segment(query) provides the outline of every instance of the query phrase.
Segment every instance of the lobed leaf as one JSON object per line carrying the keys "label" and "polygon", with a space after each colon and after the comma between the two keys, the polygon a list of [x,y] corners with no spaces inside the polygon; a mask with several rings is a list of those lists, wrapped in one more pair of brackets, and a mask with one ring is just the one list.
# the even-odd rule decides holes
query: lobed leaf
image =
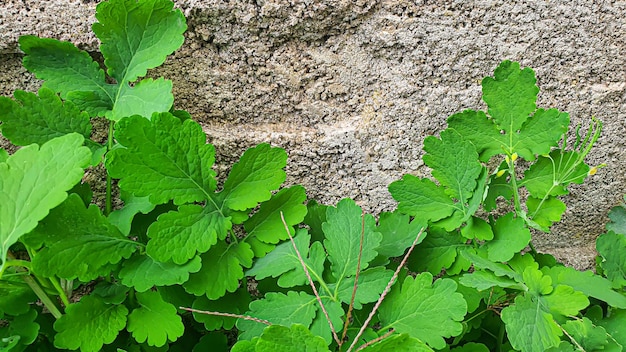
{"label": "lobed leaf", "polygon": [[[626,287],[626,235],[620,234],[610,231],[609,232],[598,237],[596,241],[596,248],[601,259],[600,266],[601,266],[605,276],[612,281],[615,288],[621,288]],[[626,307],[619,307],[625,309]]]}
{"label": "lobed leaf", "polygon": [[528,209],[529,217],[545,231],[547,232],[552,224],[560,220],[562,215],[566,211],[566,206],[562,201],[555,197],[549,197],[545,199],[539,199],[532,197],[528,197],[526,203]]}
{"label": "lobed leaf", "polygon": [[0,121],[2,121],[2,135],[16,145],[23,146],[34,143],[41,145],[54,138],[73,132],[81,134],[85,139],[89,139],[92,128],[88,114],[79,110],[72,102],[63,102],[51,89],[41,88],[36,96],[32,93],[19,90],[14,91],[15,100],[5,97],[0,97]]}
{"label": "lobed leaf", "polygon": [[252,266],[252,261],[254,254],[247,243],[241,242],[237,244],[231,243],[219,242],[208,251],[201,255],[202,265],[201,270],[196,273],[191,274],[189,280],[183,284],[186,291],[197,296],[205,295],[210,299],[217,299],[223,296],[228,292],[234,292],[239,286],[239,280],[243,278],[244,274],[243,267],[248,268]]}
{"label": "lobed leaf", "polygon": [[[299,324],[295,324],[290,327],[275,325],[269,326],[263,330],[263,334],[251,344],[255,347],[249,351],[264,352],[297,352],[301,351],[314,352],[330,352],[324,340],[310,332],[305,326]],[[246,351],[238,349],[235,351]]]}
{"label": "lobed leaf", "polygon": [[493,232],[494,236],[492,240],[488,241],[485,245],[488,255],[488,259],[497,262],[505,262],[511,259],[517,253],[521,252],[530,242],[531,238],[531,234],[522,218],[515,218],[512,212],[498,218],[493,225]]}
{"label": "lobed leaf", "polygon": [[91,154],[88,148],[82,147],[83,137],[75,132],[54,139],[41,146],[31,145],[21,148],[0,165],[0,199],[4,200],[0,204],[0,258],[4,267],[9,247],[18,241],[20,237],[34,229],[39,221],[48,215],[49,210],[62,203],[67,197],[67,191],[80,181],[83,175],[83,169],[89,162]]}
{"label": "lobed leaf", "polygon": [[467,305],[461,294],[456,292],[457,283],[450,279],[438,279],[433,284],[433,276],[429,273],[420,273],[415,278],[408,276],[401,286],[394,287],[381,305],[379,311],[379,316],[382,326],[391,327],[399,333],[405,333],[426,343],[436,349],[442,349],[447,344],[443,338],[456,336],[462,333],[463,329],[461,322],[467,311]]}
{"label": "lobed leaf", "polygon": [[223,189],[220,193],[221,198],[225,207],[235,210],[243,211],[257,206],[259,202],[263,202],[269,200],[272,196],[271,191],[275,190],[284,182],[286,175],[283,169],[286,165],[287,155],[283,149],[279,148],[273,148],[268,144],[263,143],[253,148],[246,150],[238,162],[234,164],[224,185]]}
{"label": "lobed leaf", "polygon": [[[350,199],[343,199],[336,206],[327,208],[326,222],[322,225],[325,235],[324,246],[328,254],[331,265],[331,271],[335,279],[339,283],[343,278],[353,276],[356,274],[359,257],[361,258],[361,270],[366,269],[370,261],[374,259],[377,255],[376,249],[380,243],[382,235],[375,231],[375,219],[370,215],[364,215],[360,207],[356,205],[354,201]],[[361,248],[361,238],[363,235],[363,243]]]}
{"label": "lobed leaf", "polygon": [[503,309],[501,313],[501,317],[505,324],[508,337],[512,346],[516,349],[524,351],[544,351],[559,344],[562,332],[559,326],[554,320],[553,316],[542,307],[531,296],[521,295],[515,298],[514,304]]}
{"label": "lobed leaf", "polygon": [[79,302],[69,305],[66,309],[66,314],[61,316],[54,324],[54,328],[57,332],[54,338],[54,347],[74,350],[79,349],[86,352],[96,352],[101,350],[102,346],[113,342],[121,330],[126,326],[128,310],[124,305],[112,305],[106,304],[100,297],[93,295],[82,296],[82,298]]}
{"label": "lobed leaf", "polygon": [[206,142],[206,137],[199,124],[191,120],[181,121],[169,113],[153,114],[151,122],[139,116],[126,117],[117,123],[115,137],[125,148],[114,149],[107,155],[107,169],[112,177],[120,179],[119,185],[121,189],[140,197],[149,196],[152,204],[161,204],[173,199],[175,204],[204,201],[211,199],[210,195],[216,188],[215,172],[211,169],[215,159],[214,147]]}
{"label": "lobed leaf", "polygon": [[161,78],[154,80],[150,78],[141,81],[132,87],[125,83],[120,85],[116,94],[116,100],[112,110],[107,112],[105,115],[109,120],[118,121],[127,116],[139,115],[149,119],[153,114],[168,111],[171,109],[174,99],[172,92],[172,81]]}
{"label": "lobed leaf", "polygon": [[102,43],[100,49],[105,59],[105,64],[108,68],[108,73],[119,83],[133,82],[138,78],[146,75],[147,70],[161,65],[168,55],[172,53],[182,45],[184,40],[183,34],[187,28],[183,14],[179,9],[173,10],[173,2],[166,0],[147,0],[138,2],[134,0],[112,0],[98,4],[96,11],[96,17],[98,21],[92,27],[94,32]]}
{"label": "lobed leaf", "polygon": [[[210,300],[205,296],[199,296],[194,299],[192,308],[197,310],[218,312],[234,314],[242,314],[248,310],[248,306],[251,301],[251,295],[244,286],[233,293],[230,293],[216,300]],[[224,329],[228,330],[232,329],[235,325],[237,318],[208,314],[203,314],[194,312],[193,316],[196,321],[204,324],[205,329],[210,331],[215,330]]]}
{"label": "lobed leaf", "polygon": [[117,264],[124,258],[129,258],[137,248],[137,243],[128,239],[102,215],[99,208],[93,204],[87,209],[78,195],[72,193],[66,201],[50,212],[50,216],[43,220],[34,231],[33,235],[43,239],[45,246],[37,255],[32,258],[32,264],[35,272],[45,277],[59,277],[67,279],[77,278],[85,282],[95,279],[109,269],[108,264]]}
{"label": "lobed leaf", "polygon": [[163,286],[180,285],[187,281],[190,273],[194,273],[199,271],[201,267],[201,261],[198,255],[186,263],[179,265],[172,262],[162,262],[155,260],[148,255],[136,255],[123,262],[123,266],[119,273],[119,276],[123,285],[134,288],[138,292],[144,292],[155,286]]}
{"label": "lobed leaf", "polygon": [[[416,219],[411,220],[409,215],[403,214],[396,212],[391,213],[387,212],[380,213],[379,223],[375,231],[382,233],[382,239],[380,244],[377,248],[378,255],[389,258],[401,256],[412,243],[421,229],[426,227],[426,224]],[[427,235],[424,231],[417,243],[421,243]]]}
{"label": "lobed leaf", "polygon": [[541,156],[524,174],[525,176],[519,186],[525,186],[533,197],[541,199],[550,196],[558,196],[568,194],[567,186],[571,183],[581,184],[587,176],[589,171],[589,167],[581,161],[579,153],[572,151],[553,150],[548,156]]}
{"label": "lobed leaf", "polygon": [[[37,310],[31,309],[25,314],[23,314],[13,317],[7,326],[0,327],[0,351],[4,351],[2,348],[2,342],[4,342],[6,338],[16,338],[19,340],[17,345],[27,346],[33,344],[39,335],[40,329],[40,325],[35,321],[38,315]],[[6,351],[13,351],[9,347]],[[20,348],[15,350],[21,350]]]}
{"label": "lobed leaf", "polygon": [[419,272],[427,271],[434,275],[438,275],[442,269],[447,269],[451,267],[458,258],[461,251],[466,245],[466,240],[457,233],[449,233],[439,228],[431,227],[428,234],[419,246],[417,246],[409,258],[408,262],[408,266],[412,271]]}
{"label": "lobed leaf", "polygon": [[[24,68],[35,74],[38,79],[44,80],[43,87],[50,89],[60,94],[62,99],[69,99],[93,116],[98,115],[102,112],[112,109],[115,99],[115,85],[106,83],[104,72],[96,61],[85,51],[80,50],[71,43],[48,38],[44,38],[28,35],[19,38],[20,49],[26,54],[23,61]],[[80,97],[79,101],[75,101],[74,97]],[[72,93],[83,93],[72,96]]]}
{"label": "lobed leaf", "polygon": [[395,334],[363,349],[364,352],[383,352],[387,351],[402,352],[429,352],[434,350],[421,341],[412,337],[408,334]]}
{"label": "lobed leaf", "polygon": [[181,205],[177,210],[160,215],[157,219],[148,229],[149,240],[146,249],[147,253],[155,259],[162,262],[172,261],[176,264],[184,264],[198,253],[204,253],[217,243],[217,239],[224,239],[231,226],[229,219],[224,217],[218,210],[198,205]]}
{"label": "lobed leaf", "polygon": [[109,214],[108,218],[110,223],[116,226],[123,234],[127,236],[130,234],[132,222],[134,218],[138,213],[147,214],[155,208],[155,205],[150,202],[148,196],[144,197],[138,197],[125,192],[121,192],[120,197],[124,202],[124,206],[120,209],[116,210]]}
{"label": "lobed leaf", "polygon": [[608,216],[611,221],[606,225],[606,229],[614,232],[619,234],[626,235],[626,205],[622,203],[619,205],[612,208],[609,212]]}
{"label": "lobed leaf", "polygon": [[[362,309],[362,305],[365,304],[377,301],[385,288],[393,276],[393,272],[382,267],[375,267],[360,272],[356,293],[353,305],[355,309]],[[341,281],[339,285],[332,284],[328,285],[331,290],[335,290],[337,296],[343,303],[350,304],[351,302],[355,278],[353,277]]]}
{"label": "lobed leaf", "polygon": [[164,301],[158,292],[152,291],[140,292],[135,295],[140,307],[135,309],[129,314],[127,330],[130,332],[137,342],[142,343],[146,342],[150,346],[154,346],[158,347],[163,346],[169,341],[175,341],[184,334],[184,326],[181,318],[177,313],[176,307]]}
{"label": "lobed leaf", "polygon": [[[295,324],[300,324],[309,327],[314,319],[317,308],[317,302],[315,297],[303,292],[295,292],[291,291],[286,294],[269,292],[263,299],[254,301],[250,303],[250,309],[245,315],[270,321],[272,324],[288,326]],[[239,319],[236,324],[237,327],[240,331],[239,340],[248,340],[261,335],[266,325],[254,321]]]}

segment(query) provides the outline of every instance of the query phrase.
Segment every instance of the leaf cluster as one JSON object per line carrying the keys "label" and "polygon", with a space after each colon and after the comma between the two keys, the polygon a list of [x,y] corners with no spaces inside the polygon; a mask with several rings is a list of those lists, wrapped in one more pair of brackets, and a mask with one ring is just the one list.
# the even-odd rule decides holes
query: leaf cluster
{"label": "leaf cluster", "polygon": [[[97,5],[94,32],[101,42],[102,64],[70,43],[27,35],[20,39],[26,69],[45,82],[37,94],[17,90],[12,98],[0,97],[1,134],[22,148],[11,155],[0,149],[0,350],[171,351],[229,350],[236,351],[434,351],[472,351],[513,350],[526,351],[623,350],[626,345],[626,256],[626,207],[612,209],[606,233],[597,238],[597,274],[565,267],[549,255],[538,253],[531,244],[533,229],[546,231],[566,210],[561,198],[571,183],[581,183],[598,169],[583,162],[599,135],[602,124],[594,119],[583,136],[578,128],[568,148],[569,115],[554,109],[540,109],[535,104],[539,90],[532,70],[506,60],[482,84],[487,111],[467,110],[449,117],[447,129],[424,140],[424,162],[432,171],[432,179],[406,175],[388,187],[399,208],[374,218],[349,198],[330,206],[308,201],[303,186],[284,187],[287,152],[264,143],[246,150],[224,178],[213,170],[217,152],[201,128],[186,112],[174,110],[170,80],[143,78],[183,44],[186,19],[170,0],[108,0]],[[105,204],[94,204],[91,185],[81,181],[89,166],[107,170]],[[92,140],[91,119],[105,119],[110,124],[106,142]],[[112,209],[116,190],[123,205]]]}

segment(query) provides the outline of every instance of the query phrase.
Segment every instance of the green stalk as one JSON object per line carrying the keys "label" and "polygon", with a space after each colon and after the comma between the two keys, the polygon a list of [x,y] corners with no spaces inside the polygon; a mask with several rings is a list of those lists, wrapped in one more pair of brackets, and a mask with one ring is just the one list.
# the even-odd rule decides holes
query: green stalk
{"label": "green stalk", "polygon": [[70,303],[65,291],[61,286],[58,281],[54,279],[49,280],[56,290],[64,306],[66,307],[70,305]]}
{"label": "green stalk", "polygon": [[22,277],[26,283],[32,290],[37,296],[44,305],[57,320],[63,315],[58,308],[37,282],[36,282],[32,276],[27,275]]}
{"label": "green stalk", "polygon": [[[112,180],[107,170],[106,177],[106,191],[105,212],[104,216],[108,216],[112,210]],[[107,147],[107,154],[113,147],[114,142],[113,139],[113,130],[114,122],[110,120],[109,127]]]}

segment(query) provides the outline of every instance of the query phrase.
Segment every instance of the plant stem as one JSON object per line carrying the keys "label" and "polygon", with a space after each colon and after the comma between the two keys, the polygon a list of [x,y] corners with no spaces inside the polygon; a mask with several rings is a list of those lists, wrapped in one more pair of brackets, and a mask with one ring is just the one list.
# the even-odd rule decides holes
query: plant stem
{"label": "plant stem", "polygon": [[70,303],[64,289],[61,286],[58,281],[53,278],[49,280],[54,287],[58,293],[61,300],[64,306],[66,307],[70,305]]}
{"label": "plant stem", "polygon": [[59,319],[62,315],[62,314],[58,308],[41,287],[34,279],[31,275],[27,275],[22,277],[26,283],[32,290],[55,318],[55,319]]}

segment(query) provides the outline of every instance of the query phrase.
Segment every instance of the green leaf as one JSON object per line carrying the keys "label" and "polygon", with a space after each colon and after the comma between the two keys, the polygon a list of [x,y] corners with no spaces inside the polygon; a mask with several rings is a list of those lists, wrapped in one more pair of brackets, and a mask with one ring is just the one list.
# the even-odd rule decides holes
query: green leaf
{"label": "green leaf", "polygon": [[230,209],[243,211],[255,207],[260,202],[268,201],[271,197],[271,191],[276,189],[284,182],[286,175],[283,169],[286,166],[287,154],[283,149],[277,148],[273,148],[268,144],[264,143],[245,151],[238,162],[234,164],[225,183],[220,195],[224,201],[224,205]]}
{"label": "green leaf", "polygon": [[538,158],[536,163],[532,164],[530,168],[524,172],[525,176],[519,186],[525,186],[533,197],[541,199],[550,196],[556,196],[565,195],[569,193],[566,187],[571,183],[581,184],[587,176],[590,168],[581,160],[580,154],[574,151],[565,151],[556,149],[552,151],[548,156],[542,156]]}
{"label": "green leaf", "polygon": [[520,295],[515,298],[514,304],[503,309],[501,313],[501,317],[505,324],[508,337],[513,347],[518,350],[527,351],[544,351],[552,347],[556,347],[560,342],[561,330],[551,314],[533,297],[529,295]]}
{"label": "green leaf", "polygon": [[[292,241],[287,241],[277,246],[265,256],[256,260],[253,267],[246,272],[246,276],[253,276],[258,280],[270,277],[279,277],[278,286],[286,288],[301,285],[308,283],[306,276],[302,268],[302,265],[293,247]],[[294,241],[307,266],[307,268],[311,274],[314,281],[319,281],[323,273],[326,254],[323,248],[319,242],[315,243],[311,246],[309,251],[310,236],[305,229],[299,229],[294,237]]]}
{"label": "green leaf", "polygon": [[475,272],[465,274],[460,278],[459,282],[463,285],[475,288],[480,291],[486,290],[495,287],[510,288],[514,288],[520,290],[524,290],[524,287],[515,281],[511,279],[506,277],[498,276],[490,272],[484,271],[473,271]]}
{"label": "green leaf", "polygon": [[510,134],[519,130],[536,108],[536,99],[539,91],[533,70],[529,68],[521,70],[518,62],[504,61],[495,69],[494,77],[487,77],[482,80],[483,92],[483,99],[487,105],[489,114],[500,129]]}
{"label": "green leaf", "polygon": [[134,218],[138,213],[147,214],[155,209],[155,204],[153,204],[149,201],[149,197],[138,197],[125,192],[121,192],[120,197],[124,202],[124,207],[120,209],[116,210],[109,214],[109,222],[117,227],[123,234],[127,236],[130,234],[132,222]]}
{"label": "green leaf", "polygon": [[491,176],[487,193],[483,202],[483,207],[485,211],[491,211],[497,208],[497,199],[500,197],[509,202],[513,197],[513,189],[505,175],[498,177],[497,173]]}
{"label": "green leaf", "polygon": [[309,228],[309,232],[312,237],[312,241],[323,241],[324,237],[322,226],[323,223],[326,222],[326,214],[328,206],[319,204],[314,200],[309,200],[307,204],[307,214],[305,217],[304,222]]}
{"label": "green leaf", "polygon": [[[613,290],[611,281],[597,275],[590,271],[578,271],[573,268],[560,266],[562,267],[543,268],[542,270],[546,275],[550,275],[555,283],[566,285],[571,287],[575,290],[583,293],[588,296],[601,300],[616,308],[626,309],[626,296]],[[616,247],[612,247],[611,251],[615,251]]]}
{"label": "green leaf", "polygon": [[83,175],[83,169],[89,162],[91,154],[88,148],[82,147],[83,137],[75,132],[67,135],[53,139],[42,146],[32,145],[21,148],[8,158],[5,163],[0,163],[0,199],[4,199],[0,204],[0,257],[2,264],[0,271],[6,263],[6,258],[9,247],[18,241],[20,237],[34,229],[39,221],[48,215],[49,210],[62,203],[67,196],[66,192],[79,182]]}
{"label": "green leaf", "polygon": [[160,215],[157,219],[148,229],[149,242],[146,249],[147,253],[157,260],[164,262],[172,260],[175,264],[184,264],[198,253],[203,253],[216,244],[218,239],[224,239],[231,225],[227,218],[223,217],[218,210],[212,209],[208,206],[204,208],[199,205],[181,205],[177,210]]}
{"label": "green leaf", "polygon": [[79,110],[75,105],[70,102],[63,103],[59,97],[50,89],[42,88],[38,92],[39,96],[31,93],[18,90],[14,92],[15,101],[5,97],[0,97],[0,121],[2,121],[2,134],[14,144],[21,146],[35,143],[41,145],[54,138],[73,132],[81,134],[85,139],[89,139],[91,132],[91,125],[88,114]]}
{"label": "green leaf", "polygon": [[384,352],[388,351],[401,352],[428,352],[433,350],[421,341],[406,334],[395,334],[363,349],[364,352]]}
{"label": "green leaf", "polygon": [[438,275],[442,269],[446,269],[451,267],[455,263],[462,248],[466,247],[466,240],[457,233],[449,233],[439,228],[431,227],[427,235],[420,245],[417,246],[409,258],[408,266],[412,271],[419,272],[427,271],[434,275]]}
{"label": "green leaf", "polygon": [[180,47],[184,40],[183,34],[187,28],[183,14],[179,9],[173,10],[173,2],[166,0],[148,0],[139,2],[132,0],[112,0],[98,4],[96,10],[96,17],[98,21],[93,26],[93,31],[102,43],[100,49],[105,59],[105,64],[108,68],[108,73],[119,83],[133,82],[138,78],[146,75],[147,70],[161,65],[165,61],[166,57]]}
{"label": "green leaf", "polygon": [[136,255],[125,261],[122,268],[119,273],[122,284],[128,287],[133,287],[136,291],[141,292],[147,291],[154,286],[166,286],[182,284],[188,280],[190,273],[194,273],[199,271],[201,267],[201,258],[197,256],[188,262],[180,265],[170,262],[164,262],[156,261],[148,255]]}
{"label": "green leaf", "polygon": [[61,316],[54,324],[54,329],[58,332],[54,338],[54,347],[74,350],[79,348],[83,351],[88,352],[95,352],[100,350],[104,344],[108,344],[113,342],[119,333],[126,325],[128,310],[124,305],[111,305],[105,304],[101,298],[91,295],[83,296],[80,302],[69,305],[66,309],[66,314]]}
{"label": "green leaf", "polygon": [[[93,116],[112,108],[115,98],[115,86],[106,83],[104,72],[96,61],[85,51],[80,50],[71,43],[47,38],[39,38],[31,35],[19,37],[20,48],[26,55],[23,61],[24,67],[31,72],[35,73],[36,77],[45,81],[43,86],[61,94],[61,98],[69,99],[80,106],[81,110],[86,110]],[[83,93],[75,96],[80,97],[79,101],[70,98],[70,93],[81,92]]]}
{"label": "green leaf", "polygon": [[329,352],[326,342],[321,338],[312,334],[305,326],[299,324],[295,324],[290,327],[275,325],[269,326],[263,330],[263,333],[256,343],[255,351],[260,352],[298,352],[302,351],[313,352]]}
{"label": "green leaf", "polygon": [[483,91],[483,100],[487,103],[489,116],[483,112],[467,111],[453,115],[448,120],[448,127],[455,130],[474,144],[480,156],[480,161],[487,162],[493,155],[502,154],[510,155],[517,153],[527,160],[533,161],[537,154],[541,155],[546,154],[556,145],[566,131],[569,124],[569,116],[554,109],[546,110],[540,109],[536,111],[536,98],[539,90],[536,84],[534,73],[530,68],[520,69],[519,63],[504,60],[495,71],[494,77],[487,77],[482,81]]}
{"label": "green leaf", "polygon": [[[336,332],[341,332],[343,325],[343,319],[345,315],[341,302],[333,300],[329,297],[322,297],[322,302],[328,314],[330,320]],[[326,342],[327,344],[331,344],[333,340],[332,332],[329,325],[328,320],[322,310],[318,309],[315,317],[309,328],[314,335],[322,337]],[[318,302],[315,307],[319,307]]]}
{"label": "green leaf", "polygon": [[[314,319],[317,308],[317,302],[315,297],[303,292],[295,292],[291,291],[286,294],[268,292],[263,299],[254,301],[250,305],[250,309],[245,315],[251,316],[257,318],[267,320],[276,325],[290,326],[294,324],[301,324],[308,328]],[[266,325],[253,321],[240,319],[235,323],[240,332],[239,339],[245,340],[249,340],[256,336],[260,336]]]}
{"label": "green leaf", "polygon": [[4,327],[0,328],[0,340],[9,337],[19,336],[19,344],[25,346],[30,345],[35,341],[39,334],[40,326],[35,320],[38,316],[36,309],[31,309],[25,314],[19,315],[10,320],[9,325]]}
{"label": "green leaf", "polygon": [[[354,301],[354,309],[362,309],[362,304],[365,304],[377,301],[385,288],[393,276],[393,272],[382,267],[375,267],[360,272],[357,289]],[[351,303],[352,294],[354,286],[354,277],[344,280],[336,287],[337,297],[343,302],[347,304]],[[336,285],[332,284],[328,286],[332,291]]]}
{"label": "green leaf", "polygon": [[[335,279],[339,282],[346,277],[354,276],[357,270],[359,255],[361,260],[361,270],[366,269],[370,261],[374,259],[377,255],[376,249],[380,243],[382,235],[375,231],[375,219],[370,215],[363,214],[362,210],[352,199],[343,199],[336,206],[327,208],[327,222],[322,225],[326,238],[324,241],[324,245],[328,254],[331,265],[331,271]],[[361,238],[363,235],[363,242],[361,247]]]}
{"label": "green leaf", "polygon": [[95,286],[93,290],[93,294],[100,296],[106,304],[121,304],[126,300],[129,288],[122,285],[116,282],[99,281]]}
{"label": "green leaf", "polygon": [[482,166],[478,161],[478,155],[474,146],[455,131],[450,129],[446,129],[440,133],[440,139],[429,135],[424,141],[424,149],[427,153],[423,158],[425,164],[432,168],[432,174],[445,188],[445,193],[449,196],[461,203],[465,203],[471,196],[477,184],[476,181],[482,170]]}
{"label": "green leaf", "polygon": [[[626,235],[618,234],[613,232],[609,232],[598,237],[596,241],[596,248],[602,261],[600,263],[605,276],[613,282],[615,288],[619,288],[626,287]],[[619,307],[625,309],[626,307]]]}
{"label": "green leaf", "polygon": [[531,239],[531,234],[522,218],[515,218],[512,212],[498,218],[493,226],[494,238],[486,244],[488,259],[497,262],[505,262],[511,259],[517,253],[524,249],[529,243]]}
{"label": "green leaf", "polygon": [[107,169],[112,177],[121,179],[119,185],[121,189],[140,197],[149,196],[152,204],[161,204],[173,199],[175,204],[181,204],[209,200],[216,186],[215,173],[211,168],[215,159],[214,147],[206,142],[206,136],[199,124],[191,120],[181,121],[169,113],[153,114],[151,121],[138,116],[127,117],[117,123],[115,136],[119,143],[126,147],[112,150],[107,157]]}
{"label": "green leaf", "polygon": [[124,258],[129,258],[137,248],[137,243],[124,237],[101,213],[99,208],[92,204],[89,208],[85,208],[84,203],[77,194],[71,194],[65,202],[51,211],[49,216],[44,219],[34,231],[34,235],[43,238],[46,245],[37,255],[32,258],[32,265],[36,273],[45,277],[59,277],[67,279],[78,278],[82,281],[86,282],[94,279],[101,275],[104,268],[109,264],[119,263]]}
{"label": "green leaf", "polygon": [[389,186],[389,191],[393,197],[398,203],[398,211],[425,220],[436,221],[451,216],[457,209],[452,199],[440,188],[432,181],[426,178],[421,179],[412,175],[406,174],[401,180],[393,182]]}
{"label": "green leaf", "polygon": [[466,226],[461,229],[461,235],[467,239],[490,240],[494,239],[494,233],[490,225],[484,220],[477,217],[473,216],[468,219]]}
{"label": "green leaf", "polygon": [[9,155],[7,151],[1,148],[0,149],[0,163],[4,163],[8,159]]}
{"label": "green leaf", "polygon": [[240,242],[239,244],[219,242],[207,252],[201,255],[202,263],[202,267],[199,272],[191,274],[189,280],[183,284],[186,291],[197,296],[205,294],[210,299],[216,299],[222,297],[227,292],[234,292],[239,286],[239,280],[243,278],[244,274],[243,267],[247,268],[251,267],[254,254],[248,244],[244,242]]}
{"label": "green leaf", "polygon": [[604,350],[606,345],[609,343],[607,333],[604,328],[593,325],[592,321],[585,317],[580,320],[567,321],[563,326],[563,328],[579,345],[583,347],[585,351],[593,351]]}
{"label": "green leaf", "polygon": [[147,342],[149,346],[164,346],[168,341],[174,341],[184,334],[184,326],[181,318],[177,313],[176,307],[164,301],[158,292],[151,291],[141,293],[137,293],[136,297],[140,307],[133,310],[128,317],[128,330],[139,343]]}
{"label": "green leaf", "polygon": [[[387,212],[380,213],[379,224],[376,231],[382,234],[382,239],[380,244],[376,250],[380,256],[391,258],[401,256],[411,245],[422,228],[427,225],[417,220],[411,221],[410,216],[396,212],[391,213]],[[426,236],[425,230],[416,244],[420,244]]]}
{"label": "green leaf", "polygon": [[528,197],[526,204],[528,208],[528,212],[532,220],[546,230],[555,222],[559,221],[566,208],[565,204],[560,200],[554,197],[549,197],[544,200],[536,199],[538,198]]}
{"label": "green leaf", "polygon": [[626,346],[626,324],[623,322],[626,321],[626,310],[622,309],[612,309],[610,306],[608,309],[608,313],[605,317],[600,320],[593,319],[594,324],[598,325],[603,327],[612,339],[613,339],[623,347]]}
{"label": "green leaf", "polygon": [[[248,306],[251,301],[251,297],[246,288],[242,287],[233,293],[230,293],[216,300],[209,300],[206,296],[202,296],[195,298],[192,308],[197,310],[236,314],[242,314],[248,310]],[[205,329],[210,331],[213,330],[223,329],[228,330],[233,329],[238,318],[215,315],[198,313],[194,312],[193,316],[196,321],[204,324]]]}
{"label": "green leaf", "polygon": [[155,80],[151,79],[144,79],[132,87],[125,83],[120,86],[116,101],[112,111],[106,113],[106,117],[111,120],[116,121],[128,116],[139,115],[149,119],[153,114],[170,110],[174,100],[172,93],[172,81],[161,78]]}
{"label": "green leaf", "polygon": [[443,337],[449,337],[456,336],[462,333],[463,328],[461,322],[467,311],[467,305],[461,294],[456,292],[457,283],[450,279],[438,279],[433,284],[433,276],[429,273],[421,273],[415,278],[408,276],[401,286],[395,286],[380,306],[379,317],[385,332],[387,327],[391,327],[400,333],[406,333],[413,337],[425,342],[430,346],[437,349],[445,348],[446,343]]}
{"label": "green leaf", "polygon": [[[306,199],[306,193],[304,187],[297,185],[279,191],[268,201],[261,203],[260,209],[244,223],[244,227],[249,236],[253,236],[257,239],[266,243],[275,244],[288,238],[284,225],[281,219],[281,212],[286,222],[289,227],[300,223],[304,220],[307,210],[306,206],[303,204]],[[292,227],[290,231],[293,237],[294,231]]]}
{"label": "green leaf", "polygon": [[28,287],[19,275],[8,275],[11,274],[16,274],[14,267],[9,267],[0,281],[0,318],[5,314],[16,316],[27,313],[31,307],[31,304],[37,302],[37,297],[29,286]]}
{"label": "green leaf", "polygon": [[[611,221],[607,223],[606,228],[607,230],[612,231],[616,233],[626,235],[626,204],[621,204],[618,206],[616,206],[611,209],[608,215]],[[626,196],[625,199],[626,202]]]}

